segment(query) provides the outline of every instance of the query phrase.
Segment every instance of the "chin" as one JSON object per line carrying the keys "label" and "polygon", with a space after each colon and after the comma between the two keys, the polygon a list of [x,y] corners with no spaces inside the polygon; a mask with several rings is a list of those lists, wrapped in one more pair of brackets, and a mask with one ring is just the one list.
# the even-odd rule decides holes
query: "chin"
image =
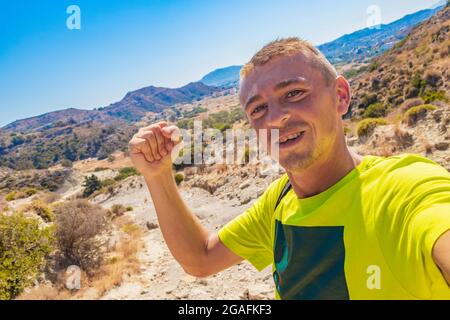
{"label": "chin", "polygon": [[312,150],[308,152],[298,153],[291,153],[287,155],[282,157],[280,156],[280,165],[287,171],[303,171],[307,169],[317,161],[318,157]]}

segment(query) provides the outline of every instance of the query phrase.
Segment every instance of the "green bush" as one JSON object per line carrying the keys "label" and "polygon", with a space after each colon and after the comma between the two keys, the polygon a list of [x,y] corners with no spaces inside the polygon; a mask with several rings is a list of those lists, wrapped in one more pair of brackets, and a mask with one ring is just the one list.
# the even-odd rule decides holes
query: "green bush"
{"label": "green bush", "polygon": [[369,69],[369,71],[372,72],[376,70],[380,67],[380,65],[378,61],[374,61],[370,64]]}
{"label": "green bush", "polygon": [[34,200],[31,204],[27,206],[25,210],[26,212],[30,211],[36,214],[41,217],[44,221],[48,223],[53,221],[53,213],[50,207],[49,207],[41,201],[39,200]]}
{"label": "green bush", "polygon": [[12,201],[14,201],[16,198],[17,191],[13,191],[9,192],[5,197],[5,200],[9,202]]}
{"label": "green bush", "polygon": [[127,210],[122,204],[114,204],[110,209],[111,214],[115,217],[123,215]]}
{"label": "green bush", "polygon": [[424,104],[426,105],[421,105],[410,108],[409,110],[405,112],[405,119],[409,126],[415,123],[421,118],[422,118],[426,115],[428,111],[436,110],[437,108],[438,107],[428,104]]}
{"label": "green bush", "polygon": [[85,177],[84,183],[81,185],[86,188],[83,191],[83,195],[84,197],[88,197],[94,193],[96,191],[101,189],[102,187],[101,181],[94,175],[92,175],[88,177]]}
{"label": "green bush", "polygon": [[45,266],[46,262],[46,258],[53,250],[54,237],[52,228],[39,229],[39,222],[35,219],[26,218],[23,214],[16,213],[10,216],[0,214],[0,300],[12,299],[19,295],[26,287],[31,286]]}
{"label": "green bush", "polygon": [[177,122],[177,127],[179,127],[181,129],[186,129],[184,130],[193,129],[193,123],[194,125],[193,119],[182,119],[178,121]]}
{"label": "green bush", "polygon": [[364,118],[377,118],[386,116],[387,112],[387,107],[381,103],[375,103],[370,105],[369,106],[364,112],[363,115]]}
{"label": "green bush", "polygon": [[29,197],[36,194],[38,192],[36,189],[32,188],[27,188],[20,191],[12,191],[8,193],[5,197],[5,200],[9,202],[12,201],[20,199],[28,198]]}
{"label": "green bush", "polygon": [[384,119],[378,118],[369,118],[363,120],[358,123],[357,130],[357,134],[359,137],[363,137],[371,135],[376,127],[382,125],[386,125],[387,123]]}
{"label": "green bush", "polygon": [[426,91],[421,97],[424,101],[427,105],[428,104],[435,101],[448,101],[448,99],[444,91]]}
{"label": "green bush", "polygon": [[106,180],[102,180],[101,183],[102,187],[104,188],[115,185],[116,183],[116,181],[112,179],[104,179]]}
{"label": "green bush", "polygon": [[426,82],[425,80],[421,78],[420,74],[416,73],[414,76],[411,80],[410,84],[412,88],[414,88],[418,91],[419,95],[422,95],[424,91],[426,86]]}
{"label": "green bush", "polygon": [[174,176],[176,184],[179,185],[183,180],[184,182],[185,177],[183,173],[179,172],[177,172]]}
{"label": "green bush", "polygon": [[113,179],[116,181],[121,181],[131,176],[135,176],[140,174],[139,173],[134,167],[126,167],[121,169],[120,168],[118,175]]}

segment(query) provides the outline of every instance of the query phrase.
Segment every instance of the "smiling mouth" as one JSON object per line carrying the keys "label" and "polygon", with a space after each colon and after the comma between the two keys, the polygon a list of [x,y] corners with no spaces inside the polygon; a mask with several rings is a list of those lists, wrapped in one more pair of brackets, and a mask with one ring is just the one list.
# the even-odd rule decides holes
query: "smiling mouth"
{"label": "smiling mouth", "polygon": [[284,146],[288,146],[294,144],[298,141],[301,140],[304,135],[305,131],[301,131],[301,132],[296,133],[286,136],[283,137],[279,139],[279,143],[280,147]]}

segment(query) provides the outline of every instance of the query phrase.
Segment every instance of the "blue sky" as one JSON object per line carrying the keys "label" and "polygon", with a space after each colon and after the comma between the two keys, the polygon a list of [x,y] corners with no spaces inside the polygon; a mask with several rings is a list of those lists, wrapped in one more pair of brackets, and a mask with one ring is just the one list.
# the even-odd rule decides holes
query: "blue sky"
{"label": "blue sky", "polygon": [[[267,42],[277,37],[290,36],[299,36],[307,39],[318,45],[365,27],[368,17],[367,8],[374,4],[381,8],[382,23],[389,23],[407,14],[432,6],[438,0],[345,0],[341,1],[327,0],[308,1],[304,0],[134,0],[18,0],[10,1],[0,0],[0,127],[15,120],[69,107],[89,109],[108,105],[119,100],[129,91],[150,85],[177,87],[199,79],[214,69],[246,62],[254,52]],[[81,30],[69,30],[66,26],[66,7],[75,4],[81,8]]]}

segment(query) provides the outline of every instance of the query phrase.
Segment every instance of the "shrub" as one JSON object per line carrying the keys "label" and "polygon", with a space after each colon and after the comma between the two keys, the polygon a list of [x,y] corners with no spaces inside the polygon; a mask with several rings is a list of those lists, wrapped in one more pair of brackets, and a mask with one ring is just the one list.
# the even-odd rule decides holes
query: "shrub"
{"label": "shrub", "polygon": [[102,167],[96,167],[94,170],[94,172],[98,172],[108,170],[108,168]]}
{"label": "shrub", "polygon": [[35,200],[29,205],[25,208],[25,212],[30,212],[30,211],[41,217],[44,221],[48,223],[52,221],[53,221],[53,213],[51,209],[41,201],[39,200]]}
{"label": "shrub", "polygon": [[369,68],[369,72],[372,72],[378,69],[380,65],[378,61],[374,61],[370,64]]}
{"label": "shrub", "polygon": [[365,137],[371,135],[376,127],[380,125],[386,125],[387,123],[384,119],[376,118],[369,118],[361,121],[359,123],[357,127],[357,135],[360,137]]}
{"label": "shrub", "polygon": [[425,87],[426,85],[426,81],[422,79],[419,73],[416,73],[411,80],[410,85],[418,89],[421,89]]}
{"label": "shrub", "polygon": [[176,184],[179,185],[183,180],[184,182],[185,177],[183,173],[179,172],[174,175],[174,176]]}
{"label": "shrub", "polygon": [[12,201],[14,201],[16,198],[17,191],[12,191],[5,196],[5,200],[9,202]]}
{"label": "shrub", "polygon": [[110,211],[113,215],[115,217],[123,215],[127,210],[123,205],[119,204],[114,204],[110,209]]}
{"label": "shrub", "polygon": [[127,206],[126,209],[127,212],[132,211],[133,211],[133,207],[131,206]]}
{"label": "shrub", "polygon": [[437,108],[438,107],[428,104],[424,104],[426,105],[422,105],[414,107],[413,107],[406,112],[405,115],[405,119],[408,124],[408,125],[412,125],[416,123],[419,119],[424,117],[427,113],[429,111],[436,110]]}
{"label": "shrub", "polygon": [[73,167],[73,163],[72,161],[67,159],[63,159],[61,162],[61,166],[65,168],[71,168]]}
{"label": "shrub", "polygon": [[46,204],[51,204],[59,200],[62,197],[58,194],[53,192],[47,192],[45,193],[39,197],[39,200]]}
{"label": "shrub", "polygon": [[104,179],[106,180],[102,180],[101,183],[102,187],[108,187],[116,184],[116,181],[112,179]]}
{"label": "shrub", "polygon": [[406,111],[413,107],[421,105],[425,104],[424,103],[424,101],[420,98],[416,98],[414,99],[408,99],[405,101],[403,103],[400,108],[402,109],[400,110],[404,112]]}
{"label": "shrub", "polygon": [[102,186],[101,181],[94,175],[89,176],[91,177],[85,177],[84,183],[81,185],[86,188],[84,189],[83,194],[84,197],[88,197],[94,193],[95,191],[100,190]]}
{"label": "shrub", "polygon": [[133,167],[127,167],[120,169],[118,175],[113,179],[116,181],[121,181],[131,176],[139,175],[139,172]]}
{"label": "shrub", "polygon": [[377,95],[375,94],[369,94],[367,95],[363,95],[360,102],[359,107],[360,108],[365,109],[372,104],[376,103],[377,101]]}
{"label": "shrub", "polygon": [[23,214],[16,213],[10,216],[0,214],[0,300],[13,299],[18,295],[27,287],[33,284],[33,283],[45,266],[46,262],[46,256],[53,251],[53,228],[48,228],[40,229],[39,224],[37,220],[24,217]]}
{"label": "shrub", "polygon": [[56,230],[56,238],[61,256],[61,262],[65,267],[73,264],[79,266],[89,274],[100,265],[103,259],[104,253],[102,249],[102,244],[98,237],[106,228],[106,211],[98,205],[94,205],[83,199],[69,201],[56,206],[54,210]]}
{"label": "shrub", "polygon": [[436,101],[448,101],[448,99],[444,91],[427,91],[421,96],[424,101],[427,104]]}
{"label": "shrub", "polygon": [[363,116],[365,118],[377,118],[386,116],[387,111],[387,107],[384,105],[380,103],[374,103],[376,104],[372,104],[364,111]]}
{"label": "shrub", "polygon": [[430,70],[425,73],[425,78],[426,84],[432,87],[437,87],[441,80],[441,76],[438,72],[431,70]]}

